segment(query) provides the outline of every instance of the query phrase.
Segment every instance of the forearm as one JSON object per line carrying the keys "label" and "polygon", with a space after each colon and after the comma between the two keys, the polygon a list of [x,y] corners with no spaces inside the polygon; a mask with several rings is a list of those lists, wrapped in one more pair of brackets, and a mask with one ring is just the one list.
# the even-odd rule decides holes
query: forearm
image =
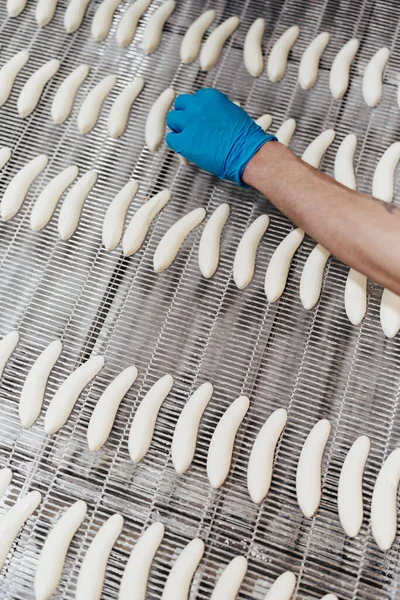
{"label": "forearm", "polygon": [[392,205],[378,201],[370,196],[353,191],[341,185],[331,178],[303,162],[289,150],[277,142],[271,142],[264,145],[248,164],[244,172],[243,179],[249,185],[256,188],[297,225],[344,263],[356,269],[374,281],[400,294],[400,210]]}

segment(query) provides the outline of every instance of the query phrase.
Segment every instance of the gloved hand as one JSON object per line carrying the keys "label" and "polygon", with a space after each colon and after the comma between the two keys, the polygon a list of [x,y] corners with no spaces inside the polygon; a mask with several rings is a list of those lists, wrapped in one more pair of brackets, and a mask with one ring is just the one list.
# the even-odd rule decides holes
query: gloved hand
{"label": "gloved hand", "polygon": [[178,96],[175,102],[175,109],[168,114],[167,123],[172,130],[166,137],[167,144],[175,151],[200,167],[222,179],[233,181],[244,187],[242,176],[247,165],[250,160],[266,142],[277,139],[274,135],[266,134],[245,111],[230,101],[228,97],[215,89],[202,89],[193,95],[185,94]]}

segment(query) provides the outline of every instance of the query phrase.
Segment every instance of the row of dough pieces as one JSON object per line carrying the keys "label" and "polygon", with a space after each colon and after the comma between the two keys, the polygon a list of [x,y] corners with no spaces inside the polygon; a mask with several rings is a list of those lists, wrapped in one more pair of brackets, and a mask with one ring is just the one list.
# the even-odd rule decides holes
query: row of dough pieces
{"label": "row of dough pieces", "polygon": [[[304,231],[295,228],[277,247],[267,268],[265,283],[265,293],[270,302],[278,301],[284,291],[291,262],[304,237]],[[261,215],[247,229],[236,251],[233,270],[233,276],[238,289],[244,289],[249,285],[254,275],[257,248],[269,225],[269,216]],[[197,208],[178,220],[165,234],[157,247],[153,260],[155,272],[161,272],[170,266],[175,259],[182,244],[191,231],[202,222],[206,215],[205,208]],[[211,216],[203,231],[199,247],[199,266],[204,277],[211,278],[219,265],[220,241],[223,229],[229,216],[229,205],[222,203]],[[47,184],[35,202],[31,215],[31,228],[38,232],[48,224],[62,195],[78,175],[78,167],[73,165],[64,170]],[[170,197],[169,190],[163,190],[140,207],[134,215],[123,236],[123,251],[126,256],[131,256],[139,250],[143,243],[153,220],[166,205]],[[9,220],[18,212],[34,180],[43,170],[47,163],[47,156],[41,155],[32,160],[15,175],[6,189],[0,205],[0,213],[3,220]],[[83,205],[97,178],[96,171],[89,171],[80,178],[67,194],[59,215],[58,228],[61,239],[67,240],[72,236],[78,226]],[[138,188],[137,181],[128,182],[110,204],[103,223],[103,244],[108,251],[116,248],[122,237],[127,212]],[[324,271],[330,253],[318,243],[309,255],[303,269],[300,285],[300,298],[305,309],[310,311],[316,304],[320,296]],[[372,192],[375,197],[386,202],[393,202],[395,170],[400,159],[400,142],[395,142],[381,156],[374,174]],[[350,268],[345,287],[345,310],[352,324],[359,325],[365,316],[367,305],[367,277]],[[352,189],[356,189],[356,180],[353,165],[357,142],[356,135],[350,134],[343,139],[335,159],[335,179]],[[394,337],[400,329],[400,297],[385,289],[381,298],[380,317],[383,331],[390,338]],[[318,169],[324,154],[334,139],[334,130],[326,130],[311,142],[302,155],[303,160]],[[287,119],[278,130],[276,134],[281,143],[288,145],[296,127],[294,119]],[[7,147],[0,150],[0,167],[4,166],[11,153]],[[272,120],[271,115],[265,115],[257,121],[266,129]]]}
{"label": "row of dough pieces", "polygon": [[[345,532],[354,538],[361,528],[363,517],[362,476],[370,445],[368,437],[362,436],[353,444],[344,463],[339,483],[338,500],[339,516]],[[380,548],[384,550],[390,548],[395,538],[397,527],[396,506],[397,488],[400,477],[400,447],[386,460],[376,481],[371,510],[372,532]],[[315,425],[304,444],[298,464],[296,485],[298,503],[304,515],[310,519],[317,511],[321,498],[321,464],[324,448],[330,433],[330,421],[322,420]],[[287,418],[287,410],[279,409],[272,414],[261,429],[254,443],[248,465],[248,491],[253,501],[259,505],[268,494],[272,477],[275,448],[285,426]],[[249,398],[240,395],[230,406],[221,418],[213,434],[208,451],[207,474],[212,487],[217,490],[223,485],[230,471],[236,434],[249,408]],[[188,400],[179,417],[174,431],[171,453],[175,470],[180,474],[185,473],[192,463],[196,448],[200,422],[214,392],[212,383],[206,382],[200,386]],[[131,459],[136,464],[141,461],[150,448],[159,412],[173,385],[172,375],[164,375],[154,384],[141,401],[131,424],[128,447]],[[137,369],[133,365],[123,370],[106,389],[98,401],[90,419],[87,435],[89,449],[96,452],[105,444],[109,436],[122,400],[137,378]],[[54,434],[66,423],[82,391],[100,371],[104,364],[103,356],[94,356],[71,373],[63,382],[50,402],[44,420],[46,434]],[[19,415],[23,428],[29,428],[40,415],[48,378],[62,351],[62,342],[56,339],[38,357],[25,379],[19,402]],[[0,343],[0,366],[4,365],[18,341],[18,334],[13,330]],[[397,485],[388,485],[389,479]]]}
{"label": "row of dough pieces", "polygon": [[[207,72],[217,64],[224,45],[240,24],[238,16],[230,17],[213,30],[201,49],[201,43],[206,32],[216,18],[216,11],[211,9],[204,13],[191,24],[182,41],[180,52],[182,64],[191,64],[200,52],[200,68]],[[383,75],[390,56],[390,50],[385,47],[378,50],[369,61],[363,76],[363,96],[368,106],[374,107],[381,101],[383,89]],[[332,95],[336,98],[342,97],[348,88],[350,68],[359,47],[359,40],[355,38],[348,41],[340,50],[334,60],[330,74],[330,87]],[[305,90],[313,87],[317,78],[320,59],[330,40],[330,33],[322,32],[309,44],[302,57],[299,68],[299,84]],[[299,27],[295,25],[285,31],[274,44],[268,58],[267,73],[271,82],[278,82],[285,73],[289,53],[300,33]],[[264,68],[264,59],[262,49],[262,41],[265,29],[265,19],[259,18],[254,21],[247,33],[244,45],[244,61],[247,71],[254,77],[260,76]],[[143,45],[145,52],[149,54],[156,50],[161,40],[163,28],[176,6],[175,0],[166,0],[153,14],[149,20],[144,32]],[[137,0],[124,14],[117,30],[117,43],[123,47],[128,45],[134,37],[139,19],[151,4],[151,0]],[[92,23],[92,36],[97,41],[102,41],[108,35],[114,14],[122,0],[104,0],[97,10]],[[65,27],[67,32],[71,33],[79,28],[90,0],[72,0],[65,14]],[[46,25],[53,18],[57,0],[38,0],[36,15],[39,25]],[[15,0],[8,0],[9,14],[14,16],[20,12],[21,5],[15,10]],[[400,106],[400,87],[398,101]]]}
{"label": "row of dough pieces", "polygon": [[[57,589],[60,581],[69,547],[73,538],[86,516],[88,507],[84,501],[77,501],[65,510],[48,535],[41,551],[35,573],[34,588],[36,600],[48,600]],[[113,547],[122,531],[124,520],[117,512],[102,524],[87,549],[81,565],[77,581],[75,596],[77,600],[100,600],[105,579],[108,560]],[[145,600],[149,576],[153,560],[162,543],[165,529],[161,522],[155,522],[141,535],[133,549],[125,566],[118,595],[118,600]],[[163,591],[162,600],[188,600],[192,581],[204,554],[205,544],[201,539],[195,538],[184,547],[175,561],[168,575]],[[33,490],[20,499],[15,504],[0,520],[0,569],[2,568],[13,543],[22,527],[35,511],[41,502],[41,493]],[[246,575],[249,561],[243,556],[236,556],[223,570],[215,586],[210,600],[235,600]],[[290,600],[296,587],[296,576],[290,571],[286,571],[279,576],[271,586],[264,600]],[[9,468],[0,470],[0,497],[10,482],[12,474]],[[321,600],[338,600],[334,594],[328,594]]]}

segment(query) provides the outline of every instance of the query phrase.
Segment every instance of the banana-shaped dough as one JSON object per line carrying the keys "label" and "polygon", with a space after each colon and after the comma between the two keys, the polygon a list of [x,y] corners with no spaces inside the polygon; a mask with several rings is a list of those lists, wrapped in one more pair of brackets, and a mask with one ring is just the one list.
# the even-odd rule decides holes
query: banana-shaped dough
{"label": "banana-shaped dough", "polygon": [[262,18],[258,18],[252,24],[247,33],[244,44],[244,63],[247,70],[252,77],[259,77],[263,71],[264,65],[264,60],[262,50],[262,40],[265,29],[265,20]]}
{"label": "banana-shaped dough", "polygon": [[47,62],[38,69],[32,74],[25,84],[19,96],[17,104],[18,111],[21,118],[25,118],[31,114],[36,109],[43,91],[46,85],[55,74],[56,74],[60,67],[60,60],[52,59]]}
{"label": "banana-shaped dough", "polygon": [[2,198],[0,208],[1,218],[5,221],[12,219],[19,211],[28,193],[31,186],[35,180],[42,172],[46,167],[48,163],[48,157],[45,155],[40,155],[33,159],[22,168],[18,172],[9,183]]}
{"label": "banana-shaped dough", "polygon": [[53,121],[57,124],[63,124],[70,115],[79,89],[89,74],[90,68],[87,64],[82,64],[72,71],[64,80],[60,85],[53,100],[51,111]]}
{"label": "banana-shaped dough", "polygon": [[143,45],[146,54],[151,54],[157,49],[161,41],[163,29],[165,24],[175,9],[176,5],[176,0],[166,0],[154,13],[150,18],[145,29],[143,37]]}
{"label": "banana-shaped dough", "polygon": [[377,51],[371,59],[365,70],[363,78],[363,97],[368,106],[373,108],[377,106],[381,100],[383,92],[383,81],[384,71],[390,56],[390,50],[384,47]]}
{"label": "banana-shaped dough", "polygon": [[222,231],[227,221],[230,212],[230,208],[228,204],[224,203],[217,208],[211,216],[205,226],[200,240],[199,249],[199,267],[201,272],[206,279],[211,278],[218,267],[220,252],[220,243]]}
{"label": "banana-shaped dough", "polygon": [[115,84],[117,79],[115,75],[108,75],[101,80],[89,93],[82,104],[78,116],[78,129],[83,134],[89,133],[95,126],[97,122],[103,105],[108,95],[112,90]]}
{"label": "banana-shaped dough", "polygon": [[4,105],[8,99],[10,95],[17,76],[26,64],[30,55],[28,50],[22,50],[16,54],[4,64],[0,71],[0,107]]}
{"label": "banana-shaped dough", "polygon": [[30,221],[32,230],[36,232],[41,230],[47,225],[54,213],[58,202],[62,195],[77,177],[79,172],[78,167],[74,165],[72,165],[61,172],[48,183],[42,191],[36,201],[32,209]]}
{"label": "banana-shaped dough", "polygon": [[144,85],[144,80],[139,77],[134,79],[132,83],[125,88],[116,99],[110,111],[108,119],[108,130],[111,137],[118,138],[125,132],[128,122],[131,109],[136,99],[142,90]]}
{"label": "banana-shaped dough", "polygon": [[354,38],[350,40],[340,49],[333,62],[330,73],[330,87],[331,93],[334,98],[341,98],[346,92],[348,88],[350,77],[350,68],[357,52],[360,44],[359,40]]}
{"label": "banana-shaped dough", "polygon": [[85,14],[87,8],[91,1],[92,0],[70,0],[69,4],[66,10],[64,17],[64,26],[67,33],[71,34],[77,31],[81,25],[83,21]]}
{"label": "banana-shaped dough", "polygon": [[131,43],[135,35],[138,23],[139,20],[150,5],[153,0],[136,0],[125,12],[122,17],[117,30],[116,37],[117,44],[121,47],[126,47]]}
{"label": "banana-shaped dough", "polygon": [[165,206],[171,197],[171,194],[169,190],[162,190],[142,205],[133,216],[127,228],[123,238],[123,251],[125,256],[131,256],[139,250],[143,243],[151,224],[154,219]]}
{"label": "banana-shaped dough", "polygon": [[84,202],[97,181],[97,171],[88,171],[77,181],[68,193],[64,201],[59,214],[58,225],[58,231],[61,239],[67,241],[74,233],[78,226]]}
{"label": "banana-shaped dough", "polygon": [[107,210],[103,223],[103,244],[107,250],[111,251],[119,244],[122,234],[126,216],[126,214],[132,201],[136,194],[139,186],[137,181],[132,180],[127,183],[112,201]]}
{"label": "banana-shaped dough", "polygon": [[165,132],[167,114],[169,111],[175,98],[175,91],[171,88],[166,88],[154,103],[149,112],[146,120],[145,135],[145,140],[147,145],[151,152],[157,152],[163,140]]}
{"label": "banana-shaped dough", "polygon": [[36,7],[36,14],[35,12],[36,21],[39,27],[44,27],[49,24],[52,20],[54,16],[57,6],[58,0],[38,0]]}
{"label": "banana-shaped dough", "polygon": [[203,45],[200,54],[200,66],[203,71],[209,71],[216,65],[220,57],[224,45],[228,39],[235,31],[239,25],[240,19],[236,16],[234,16],[229,18],[218,26],[217,28],[213,30]]}
{"label": "banana-shaped dough", "polygon": [[200,51],[202,41],[205,33],[210,26],[214,21],[216,17],[216,11],[212,9],[205,12],[192,23],[186,32],[182,40],[180,48],[180,56],[182,64],[191,64],[197,57]]}
{"label": "banana-shaped dough", "polygon": [[277,82],[281,80],[285,72],[287,65],[289,53],[298,38],[300,31],[300,29],[296,24],[285,31],[275,43],[270,53],[267,64],[267,71],[268,77],[271,82]]}
{"label": "banana-shaped dough", "polygon": [[305,90],[311,89],[315,84],[318,74],[319,65],[321,57],[329,42],[330,36],[329,32],[322,32],[311,42],[303,54],[299,68],[299,75],[298,77],[300,86]]}

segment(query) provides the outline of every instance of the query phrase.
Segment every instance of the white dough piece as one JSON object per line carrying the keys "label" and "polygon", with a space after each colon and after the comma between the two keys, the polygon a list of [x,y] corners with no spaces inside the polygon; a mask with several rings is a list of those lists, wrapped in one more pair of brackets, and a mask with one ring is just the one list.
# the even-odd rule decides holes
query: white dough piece
{"label": "white dough piece", "polygon": [[34,72],[26,82],[20,93],[17,104],[18,112],[21,118],[25,118],[31,114],[36,109],[45,86],[60,68],[60,61],[56,59],[51,59]]}
{"label": "white dough piece", "polygon": [[212,9],[205,12],[193,22],[187,30],[182,40],[180,48],[180,56],[182,64],[191,64],[197,57],[200,51],[202,41],[205,33],[210,26],[214,21],[216,17],[216,11]]}
{"label": "white dough piece", "polygon": [[243,556],[237,556],[228,564],[219,578],[211,596],[210,600],[236,600],[240,588],[242,584],[247,571],[248,564],[247,559]]}
{"label": "white dough piece", "polygon": [[97,42],[103,41],[107,36],[110,30],[115,12],[119,5],[121,4],[122,0],[103,0],[97,9],[92,21],[91,30],[92,38]]}
{"label": "white dough piece", "polygon": [[335,137],[335,131],[332,129],[328,129],[323,132],[316,137],[307,147],[303,153],[302,160],[308,164],[316,168],[319,168],[324,154],[332,143]]}
{"label": "white dough piece", "polygon": [[381,550],[385,551],[390,549],[395,539],[397,531],[397,494],[400,477],[400,448],[397,448],[391,452],[382,465],[375,483],[371,503],[371,525],[373,537]]}
{"label": "white dough piece", "polygon": [[77,31],[81,25],[83,21],[85,14],[87,8],[91,1],[92,0],[70,0],[64,16],[64,26],[67,33],[71,34]]}
{"label": "white dough piece", "polygon": [[156,10],[150,18],[146,26],[143,37],[143,46],[146,54],[151,54],[157,49],[161,41],[163,29],[165,24],[175,9],[176,5],[176,0],[165,0],[163,4]]}
{"label": "white dough piece", "polygon": [[151,152],[157,152],[163,140],[165,132],[167,114],[169,111],[175,98],[175,92],[172,88],[168,88],[161,93],[161,94],[154,103],[149,112],[147,117],[145,131],[145,140],[147,145]]}
{"label": "white dough piece", "polygon": [[146,595],[148,579],[152,563],[156,553],[162,541],[164,534],[164,528],[163,524],[159,522],[155,522],[147,529],[137,542],[132,551],[125,567],[121,582],[119,593],[118,600],[146,600]]}
{"label": "white dough piece", "polygon": [[388,338],[394,338],[400,329],[400,296],[385,288],[382,295],[380,307],[380,319],[382,330]]}
{"label": "white dough piece", "polygon": [[280,298],[285,288],[290,266],[294,255],[304,238],[304,231],[298,228],[290,232],[278,246],[271,257],[267,270],[265,280],[265,293],[269,302],[274,302]]}
{"label": "white dough piece", "polygon": [[307,310],[311,310],[318,301],[321,293],[322,284],[324,272],[327,261],[330,256],[330,252],[324,248],[321,244],[317,244],[308,256],[303,268],[300,283],[300,297],[303,307]]}
{"label": "white dough piece", "polygon": [[0,107],[5,104],[9,97],[17,76],[26,64],[30,55],[28,50],[22,50],[16,54],[4,64],[0,70]]}
{"label": "white dough piece", "polygon": [[137,378],[138,372],[136,366],[130,366],[125,369],[113,380],[100,397],[93,411],[87,430],[87,436],[88,446],[91,451],[97,451],[102,447],[109,437],[119,407],[122,400]]}
{"label": "white dough piece", "polygon": [[215,210],[206,224],[202,233],[199,246],[199,267],[202,274],[205,278],[211,278],[218,267],[220,254],[220,242],[223,229],[228,219],[230,212],[229,204],[224,203]]}
{"label": "white dough piece", "polygon": [[203,71],[209,71],[217,64],[224,46],[229,37],[233,34],[239,25],[240,21],[239,17],[233,16],[223,22],[213,30],[203,45],[200,52],[200,66]]}
{"label": "white dough piece", "polygon": [[338,489],[338,510],[340,521],[344,530],[348,536],[355,537],[359,532],[361,528],[363,519],[363,491],[362,487],[364,470],[370,449],[370,439],[366,436],[360,436],[353,444],[349,450],[343,463],[339,480]]}
{"label": "white dough piece", "polygon": [[364,99],[368,106],[373,108],[377,106],[381,100],[383,92],[383,79],[384,71],[389,60],[390,54],[390,50],[385,47],[377,51],[370,60],[365,70],[363,78],[363,87],[362,85]]}
{"label": "white dough piece", "polygon": [[269,225],[269,219],[268,215],[260,215],[248,228],[242,237],[235,254],[233,270],[233,275],[235,283],[239,290],[247,287],[253,278],[254,274],[257,250],[262,238],[266,231]]}
{"label": "white dough piece", "polygon": [[342,141],[338,149],[335,159],[334,172],[334,176],[337,181],[353,190],[356,190],[356,180],[354,168],[354,158],[357,145],[357,137],[353,134],[348,134]]}
{"label": "white dough piece", "polygon": [[297,499],[299,506],[305,517],[311,518],[317,510],[321,499],[321,475],[322,459],[325,447],[330,434],[331,428],[330,422],[326,419],[322,419],[315,424],[304,443],[298,463],[296,477],[296,485]]}
{"label": "white dough piece", "polygon": [[150,5],[152,0],[136,0],[124,13],[119,24],[116,34],[116,40],[119,47],[126,47],[131,43],[135,35],[138,23],[139,20]]}
{"label": "white dough piece", "polygon": [[381,157],[376,167],[374,174],[372,188],[372,193],[374,197],[386,202],[392,202],[394,195],[394,182],[395,172],[400,159],[400,142],[395,142],[388,147]]}
{"label": "white dough piece", "polygon": [[268,592],[264,600],[290,600],[292,597],[295,590],[296,584],[296,578],[293,572],[289,571],[286,571],[279,576],[274,582]]}
{"label": "white dough piece", "polygon": [[2,338],[0,342],[0,377],[1,379],[6,364],[14,351],[19,341],[19,334],[17,330],[13,330]]}
{"label": "white dough piece", "polygon": [[105,574],[108,560],[113,547],[122,530],[124,519],[120,514],[116,513],[105,522],[96,534],[87,550],[86,554],[82,562],[76,586],[76,600],[100,600],[102,594],[102,590],[105,578]]}
{"label": "white dough piece", "polygon": [[31,491],[17,501],[0,520],[0,571],[3,567],[5,561],[13,543],[19,532],[29,518],[34,512],[38,506],[41,500],[41,494],[37,491]]}
{"label": "white dough piece", "polygon": [[12,479],[12,473],[11,469],[6,467],[7,468],[2,468],[0,471],[0,498],[3,496]]}
{"label": "white dough piece", "polygon": [[289,53],[298,38],[300,31],[300,29],[296,24],[285,31],[278,39],[273,46],[268,59],[267,66],[267,71],[268,77],[271,82],[277,82],[281,80],[285,72],[287,65]]}
{"label": "white dough piece", "polygon": [[89,74],[90,68],[87,64],[82,64],[72,71],[64,80],[60,85],[53,100],[51,111],[53,122],[57,124],[63,124],[70,115],[79,89]]}
{"label": "white dough piece", "polygon": [[132,107],[136,99],[144,87],[144,81],[141,77],[137,77],[121,92],[114,102],[109,114],[108,121],[108,130],[111,137],[118,138],[125,132]]}
{"label": "white dough piece", "polygon": [[228,476],[231,465],[234,443],[237,432],[249,408],[250,403],[248,397],[244,396],[240,396],[232,403],[222,416],[212,436],[208,452],[207,465],[207,473],[209,481],[212,487],[216,489],[220,488],[223,484]]}
{"label": "white dough piece", "polygon": [[320,60],[322,55],[328,44],[330,39],[330,34],[327,32],[322,32],[311,42],[304,52],[301,59],[299,69],[299,73],[298,77],[300,86],[305,90],[309,90],[314,86],[317,79]]}
{"label": "white dough piece", "polygon": [[54,17],[58,1],[59,0],[38,0],[36,7],[35,17],[37,23],[40,27],[44,27],[50,23]]}
{"label": "white dough piece", "polygon": [[6,165],[10,158],[12,153],[11,149],[8,147],[4,147],[0,148],[0,170]]}
{"label": "white dough piece", "polygon": [[160,273],[169,267],[175,259],[183,243],[192,230],[202,222],[206,215],[206,210],[201,207],[193,210],[176,221],[163,236],[158,245],[154,254],[153,261],[153,268],[156,273]]}
{"label": "white dough piece", "polygon": [[85,200],[94,186],[97,180],[98,173],[92,170],[84,174],[74,185],[68,193],[64,201],[59,214],[58,225],[58,231],[62,240],[66,241],[74,234],[79,223],[81,213]]}
{"label": "white dough piece", "polygon": [[259,432],[253,446],[249,460],[247,474],[247,484],[249,493],[253,502],[260,504],[267,495],[269,490],[272,478],[275,449],[278,441],[282,433],[287,421],[287,411],[284,409],[276,409],[269,417]]}
{"label": "white dough piece", "polygon": [[19,403],[19,416],[21,421],[22,427],[29,428],[36,420],[40,413],[42,406],[48,378],[60,355],[62,350],[62,342],[59,340],[55,340],[46,347],[33,364],[25,380],[21,393]]}
{"label": "white dough piece", "polygon": [[105,102],[106,98],[113,88],[117,79],[115,75],[108,75],[101,80],[89,93],[83,102],[78,115],[78,130],[84,135],[90,132],[95,126],[97,122],[104,102]]}
{"label": "white dough piece", "polygon": [[172,460],[175,469],[178,474],[183,474],[190,466],[194,457],[201,418],[212,397],[213,391],[213,385],[209,382],[205,382],[194,392],[185,405],[180,415],[175,428],[174,433],[171,450]]}
{"label": "white dough piece", "polygon": [[288,147],[296,128],[296,122],[294,118],[289,118],[283,122],[275,134],[279,142],[284,145]]}
{"label": "white dough piece", "polygon": [[40,194],[35,203],[32,210],[30,220],[32,230],[36,232],[44,228],[50,220],[55,210],[57,204],[61,196],[76,178],[79,172],[78,167],[73,165],[64,170],[51,180],[45,187]]}
{"label": "white dough piece", "polygon": [[107,210],[103,223],[103,227],[102,234],[103,244],[107,250],[111,251],[119,244],[123,231],[126,215],[130,205],[136,194],[139,186],[138,182],[136,180],[132,180],[127,183],[115,197],[110,204]]}
{"label": "white dough piece", "polygon": [[104,357],[100,356],[95,356],[90,358],[84,363],[74,370],[63,382],[51,400],[46,413],[44,424],[45,432],[50,435],[56,432],[65,424],[71,413],[81,393],[86,386],[99,372],[104,364]]}
{"label": "white dough piece", "polygon": [[18,172],[9,183],[2,198],[0,210],[1,218],[5,221],[12,219],[19,211],[28,193],[31,186],[37,177],[40,175],[47,165],[49,158],[45,155],[39,155],[33,159],[22,168]]}
{"label": "white dough piece", "polygon": [[331,93],[334,98],[340,98],[344,96],[348,88],[350,77],[350,68],[352,63],[359,48],[359,39],[353,38],[346,43],[338,52],[332,64],[330,74],[330,89]]}
{"label": "white dough piece", "polygon": [[134,416],[130,429],[128,447],[131,458],[134,463],[138,463],[146,454],[150,446],[152,439],[158,414],[162,404],[171,390],[173,383],[173,377],[168,374],[160,378],[149,390],[142,400]]}
{"label": "white dough piece", "polygon": [[263,71],[264,65],[264,59],[262,51],[262,40],[265,29],[265,20],[262,18],[258,18],[253,23],[247,32],[244,44],[244,64],[249,74],[254,77],[259,77]]}
{"label": "white dough piece", "polygon": [[27,0],[7,0],[7,13],[9,17],[14,17],[12,18],[18,17],[25,8],[27,3]]}
{"label": "white dough piece", "polygon": [[258,125],[265,131],[267,131],[270,126],[272,122],[272,116],[269,114],[265,114],[263,115],[262,115],[255,121],[257,125]]}
{"label": "white dough piece", "polygon": [[339,600],[337,596],[331,593],[324,595],[322,599],[321,597],[321,600]]}
{"label": "white dough piece", "polygon": [[154,196],[141,206],[133,216],[125,232],[123,239],[123,251],[125,256],[130,256],[137,252],[142,245],[154,218],[158,215],[168,202],[171,196],[170,191],[165,189]]}
{"label": "white dough piece", "polygon": [[367,277],[354,269],[350,269],[346,280],[345,293],[345,307],[346,313],[351,323],[356,326],[361,323],[365,315],[367,307]]}
{"label": "white dough piece", "polygon": [[203,556],[205,547],[204,543],[200,538],[194,538],[182,551],[175,562],[167,578],[162,595],[161,600],[188,600],[190,590],[191,582],[201,560]]}
{"label": "white dough piece", "polygon": [[81,501],[77,501],[65,511],[48,535],[43,546],[38,562],[35,576],[34,587],[36,600],[48,600],[56,590],[62,575],[63,568],[69,547],[73,537],[86,516],[87,506],[85,502]]}

